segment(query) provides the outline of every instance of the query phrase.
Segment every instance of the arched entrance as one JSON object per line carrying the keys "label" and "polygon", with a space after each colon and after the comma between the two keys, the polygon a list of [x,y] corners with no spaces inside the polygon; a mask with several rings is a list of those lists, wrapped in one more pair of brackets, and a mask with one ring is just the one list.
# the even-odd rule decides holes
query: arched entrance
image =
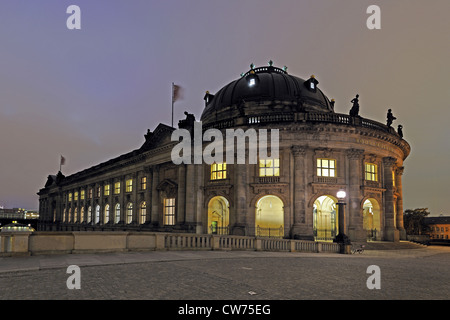
{"label": "arched entrance", "polygon": [[335,197],[328,195],[318,196],[313,205],[313,224],[314,222],[313,230],[314,236],[316,241],[332,241],[336,236],[338,232],[338,221],[337,210],[336,206],[337,200]]}
{"label": "arched entrance", "polygon": [[283,238],[284,234],[284,206],[283,202],[279,197],[272,195],[267,195],[259,199],[256,204],[255,224],[256,230],[256,236],[265,237],[272,237]]}
{"label": "arched entrance", "polygon": [[211,199],[208,204],[208,234],[229,234],[229,204],[228,200],[224,197],[220,196],[216,196]]}
{"label": "arched entrance", "polygon": [[363,228],[367,233],[367,240],[376,240],[381,238],[380,229],[381,231],[380,207],[377,200],[373,199],[374,198],[370,198],[364,201],[363,208]]}

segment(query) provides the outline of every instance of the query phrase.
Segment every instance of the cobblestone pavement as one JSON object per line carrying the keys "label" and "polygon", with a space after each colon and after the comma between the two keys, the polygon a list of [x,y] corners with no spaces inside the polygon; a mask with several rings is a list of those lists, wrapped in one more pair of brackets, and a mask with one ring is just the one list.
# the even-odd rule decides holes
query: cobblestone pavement
{"label": "cobblestone pavement", "polygon": [[[424,249],[409,250],[367,251],[360,255],[320,254],[271,252],[206,251],[198,252],[179,251],[86,255],[71,255],[31,257],[0,257],[0,299],[46,299],[94,300],[101,299],[216,300],[245,300],[356,299],[360,300],[411,299],[450,299],[450,247],[429,247]],[[366,273],[369,265],[377,265],[381,272],[381,288],[369,290],[366,283],[371,274]],[[67,266],[76,263],[80,268],[80,289],[68,289],[66,283],[69,276]],[[23,266],[12,272],[14,263]],[[31,266],[37,262],[38,267]]]}

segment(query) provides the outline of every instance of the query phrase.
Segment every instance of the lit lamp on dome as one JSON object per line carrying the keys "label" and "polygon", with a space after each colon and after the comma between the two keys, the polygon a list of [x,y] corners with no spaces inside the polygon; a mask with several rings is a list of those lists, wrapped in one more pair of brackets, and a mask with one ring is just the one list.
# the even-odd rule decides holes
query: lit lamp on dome
{"label": "lit lamp on dome", "polygon": [[346,218],[345,209],[346,201],[345,203],[346,193],[344,190],[339,190],[336,195],[338,199],[337,205],[338,211],[338,223],[339,227],[338,234],[334,240],[336,242],[340,244],[340,253],[350,253],[351,247],[351,243],[349,237],[345,234],[346,224]]}

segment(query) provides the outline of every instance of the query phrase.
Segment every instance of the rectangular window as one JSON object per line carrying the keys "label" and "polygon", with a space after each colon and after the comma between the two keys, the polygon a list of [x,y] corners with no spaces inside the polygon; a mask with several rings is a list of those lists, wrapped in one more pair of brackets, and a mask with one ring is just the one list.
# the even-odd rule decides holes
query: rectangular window
{"label": "rectangular window", "polygon": [[104,186],[104,194],[105,196],[109,196],[110,194],[110,185],[108,184]]}
{"label": "rectangular window", "polygon": [[93,198],[93,188],[89,188],[88,194],[88,198],[91,199]]}
{"label": "rectangular window", "polygon": [[164,210],[163,214],[164,218],[164,225],[175,225],[175,198],[165,198],[164,201]]}
{"label": "rectangular window", "polygon": [[69,193],[68,197],[68,201],[71,202],[72,200],[72,193]]}
{"label": "rectangular window", "polygon": [[78,192],[75,192],[74,195],[74,201],[78,201],[78,194],[79,196]]}
{"label": "rectangular window", "polygon": [[226,163],[215,163],[211,165],[211,180],[215,180],[226,179]]}
{"label": "rectangular window", "polygon": [[147,177],[142,177],[141,180],[141,184],[140,182],[141,188],[141,190],[146,190],[147,188]]}
{"label": "rectangular window", "polygon": [[280,174],[280,160],[278,159],[262,159],[264,160],[259,160],[259,175],[260,177],[273,176],[279,176]]}
{"label": "rectangular window", "polygon": [[336,160],[332,159],[317,158],[317,176],[324,177],[336,177]]}
{"label": "rectangular window", "polygon": [[372,163],[365,163],[365,179],[369,181],[378,181],[377,174],[377,165]]}
{"label": "rectangular window", "polygon": [[114,185],[114,193],[116,194],[120,194],[120,182],[116,182]]}
{"label": "rectangular window", "polygon": [[97,192],[96,195],[98,199],[101,195],[101,187],[99,187],[101,186],[97,187]]}
{"label": "rectangular window", "polygon": [[133,179],[129,179],[127,180],[126,181],[126,192],[132,192],[133,185],[132,180]]}
{"label": "rectangular window", "polygon": [[80,200],[81,198],[81,200],[85,200],[85,190],[83,190],[85,189],[81,190]]}

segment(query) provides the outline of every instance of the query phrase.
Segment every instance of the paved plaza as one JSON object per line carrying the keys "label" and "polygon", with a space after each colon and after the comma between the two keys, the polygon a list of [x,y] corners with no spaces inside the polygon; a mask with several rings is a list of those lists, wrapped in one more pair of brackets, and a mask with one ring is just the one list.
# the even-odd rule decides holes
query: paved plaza
{"label": "paved plaza", "polygon": [[[110,299],[191,300],[304,300],[329,299],[387,300],[420,299],[450,299],[450,247],[431,246],[418,249],[394,250],[367,250],[362,254],[346,255],[340,254],[240,251],[166,251],[55,255],[0,258],[0,299],[26,300],[33,299],[51,300],[55,299],[86,300]],[[68,289],[67,281],[71,274],[66,271],[71,264],[80,267],[80,289]],[[367,273],[368,267],[374,265],[380,269],[380,289],[369,289],[366,282],[372,273]]]}

